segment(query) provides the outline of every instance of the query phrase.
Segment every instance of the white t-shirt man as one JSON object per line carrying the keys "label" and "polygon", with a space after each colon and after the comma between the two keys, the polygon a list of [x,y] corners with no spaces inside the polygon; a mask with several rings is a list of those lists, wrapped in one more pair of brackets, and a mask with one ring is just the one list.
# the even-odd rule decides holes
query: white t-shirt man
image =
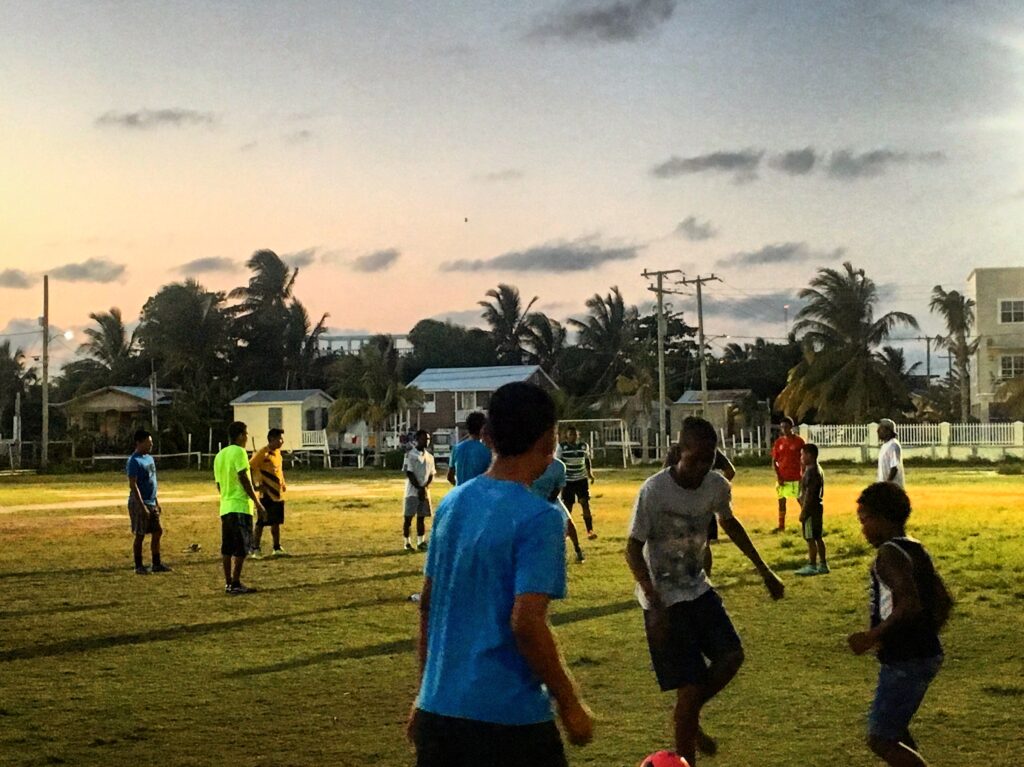
{"label": "white t-shirt man", "polygon": [[[420,451],[414,445],[406,454],[403,466],[403,472],[410,472],[415,476],[420,487],[424,486],[429,478],[436,475],[434,456],[427,450]],[[406,498],[418,496],[419,490],[407,479],[405,493]],[[429,486],[426,493],[429,500]]]}
{"label": "white t-shirt man", "polygon": [[896,474],[892,481],[902,488],[905,484],[905,475],[902,460],[902,449],[897,439],[893,437],[881,445],[878,457],[878,482],[887,482],[894,468],[896,469]]}

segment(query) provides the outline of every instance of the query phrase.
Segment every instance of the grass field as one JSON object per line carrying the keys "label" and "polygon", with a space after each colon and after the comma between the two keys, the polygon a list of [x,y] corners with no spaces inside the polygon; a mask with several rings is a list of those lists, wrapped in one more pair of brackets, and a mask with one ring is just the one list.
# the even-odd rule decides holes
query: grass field
{"label": "grass field", "polygon": [[[139,578],[132,573],[123,479],[113,474],[90,478],[22,477],[0,481],[0,765],[411,765],[402,727],[417,685],[413,646],[418,612],[407,596],[419,589],[423,555],[400,552],[400,480],[314,473],[293,476],[283,543],[294,557],[247,563],[244,580],[261,591],[249,597],[224,596],[218,555],[219,527],[210,481],[198,473],[164,472],[160,476],[165,525],[165,559],[176,572]],[[826,525],[833,575],[800,580],[789,574],[804,561],[805,547],[794,531],[782,537],[767,534],[776,510],[769,471],[741,469],[735,485],[736,512],[788,588],[785,600],[772,604],[747,562],[727,540],[716,547],[716,581],[745,643],[748,661],[735,682],[706,710],[705,727],[720,738],[721,753],[706,765],[793,767],[876,764],[862,744],[864,715],[872,693],[876,662],[847,652],[844,637],[865,622],[868,546],[861,540],[853,508],[856,492],[871,478],[863,468],[827,472]],[[1019,767],[1024,761],[1022,726],[1024,642],[1024,480],[987,471],[946,469],[911,471],[912,533],[927,543],[958,602],[945,637],[948,659],[918,718],[915,733],[932,765]],[[553,610],[558,640],[598,720],[594,743],[569,753],[572,765],[633,766],[643,754],[670,745],[670,697],[657,692],[622,552],[630,503],[645,472],[603,472],[593,490],[599,539],[587,545],[587,564],[570,566],[570,595]],[[193,541],[203,546],[196,554],[182,552]]]}

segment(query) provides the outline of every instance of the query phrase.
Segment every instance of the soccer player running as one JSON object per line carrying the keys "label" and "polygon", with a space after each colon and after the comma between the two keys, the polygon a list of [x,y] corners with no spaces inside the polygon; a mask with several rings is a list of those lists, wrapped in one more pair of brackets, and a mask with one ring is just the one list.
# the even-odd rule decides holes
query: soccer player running
{"label": "soccer player running", "polygon": [[780,423],[782,434],[774,443],[772,449],[773,464],[777,478],[778,518],[778,526],[774,532],[784,532],[787,507],[787,499],[797,499],[799,495],[799,484],[802,477],[801,451],[805,443],[801,437],[794,433],[794,422],[790,417],[784,417]]}
{"label": "soccer player running", "polygon": [[562,498],[570,515],[577,498],[580,504],[588,538],[594,540],[597,536],[593,529],[593,521],[590,506],[589,484],[596,481],[592,468],[591,450],[588,444],[579,440],[576,428],[570,425],[565,432],[565,441],[558,445],[555,456],[565,464],[567,473],[565,486],[562,491]]}
{"label": "soccer player running", "polygon": [[[705,549],[704,567],[706,575],[710,577],[713,567],[713,551],[711,544],[717,543],[719,538],[719,530],[716,516],[712,516],[708,529],[708,544]],[[736,475],[736,469],[728,457],[720,448],[716,448],[716,455],[712,469],[720,474],[731,483]],[[663,467],[670,467],[678,464],[680,457],[680,451],[679,442],[671,446],[666,455]]]}
{"label": "soccer player running", "polygon": [[902,458],[902,448],[896,436],[896,427],[893,420],[886,418],[880,420],[877,429],[877,435],[881,445],[878,457],[878,467],[877,482],[891,482],[902,488],[905,487],[905,473]]}
{"label": "soccer player running", "polygon": [[877,551],[871,570],[871,629],[849,635],[848,644],[857,656],[876,649],[880,668],[875,696],[868,718],[868,744],[871,750],[887,764],[896,767],[927,767],[909,730],[910,723],[943,662],[943,652],[938,633],[946,622],[952,607],[952,599],[923,545],[906,535],[906,523],[911,511],[911,504],[904,490],[893,482],[880,482],[867,487],[859,496],[857,511],[864,537]]}
{"label": "soccer player running", "polygon": [[417,535],[416,550],[424,551],[427,547],[426,538],[425,518],[431,516],[431,503],[429,488],[436,473],[434,458],[427,448],[430,441],[430,433],[421,429],[415,435],[416,443],[406,454],[403,466],[407,481],[405,490],[403,531],[405,552],[414,551],[410,538],[412,518],[416,517]]}
{"label": "soccer player running", "polygon": [[570,743],[583,744],[592,739],[592,719],[561,656],[547,616],[550,600],[565,595],[564,514],[528,489],[550,464],[555,445],[555,405],[542,388],[526,383],[512,383],[497,389],[490,401],[487,435],[495,457],[487,473],[450,491],[441,503],[426,563],[421,603],[419,651],[421,683],[407,731],[417,750],[417,767],[466,767],[497,764],[507,767],[567,767],[564,747],[552,713],[552,698]]}
{"label": "soccer player running", "polygon": [[270,525],[273,544],[272,556],[287,556],[280,543],[280,527],[284,524],[285,514],[284,494],[286,490],[286,484],[283,472],[283,461],[281,453],[284,431],[279,428],[271,428],[267,435],[267,445],[255,453],[249,462],[252,475],[259,489],[261,503],[266,512],[258,516],[256,523],[252,549],[250,555],[253,560],[261,558],[261,540],[264,528]]}
{"label": "soccer player running", "polygon": [[636,582],[636,594],[642,608],[649,648],[658,684],[663,691],[676,690],[674,720],[676,752],[695,766],[697,749],[711,755],[718,746],[700,727],[701,708],[730,682],[744,662],[743,647],[719,596],[710,583],[703,566],[709,520],[716,515],[723,530],[754,565],[773,599],[781,599],[785,586],[759,555],[742,524],[733,516],[730,483],[712,468],[715,462],[717,437],[714,427],[704,419],[689,417],[683,422],[678,463],[659,472],[644,482],[636,499],[628,535],[626,558]]}
{"label": "soccer player running", "polygon": [[219,451],[215,457],[213,467],[216,484],[220,494],[221,550],[225,584],[225,593],[236,595],[252,593],[257,589],[243,585],[240,579],[245,559],[251,548],[253,509],[259,514],[266,513],[252,485],[249,460],[245,447],[248,441],[247,425],[242,422],[234,422],[229,425],[228,434],[231,444]]}
{"label": "soccer player running", "polygon": [[531,491],[553,504],[564,514],[566,525],[566,535],[570,540],[574,548],[577,563],[581,564],[585,562],[585,556],[579,542],[578,532],[570,514],[560,498],[560,493],[566,482],[566,468],[563,462],[555,458],[540,477],[531,486]]}
{"label": "soccer player running", "polygon": [[[133,550],[135,573],[141,575],[171,571],[172,569],[161,562],[160,544],[163,531],[161,520],[162,511],[157,495],[157,479],[155,461],[152,455],[153,439],[149,431],[139,430],[134,433],[134,450],[126,463],[126,472],[129,484],[128,510],[131,528],[134,537]],[[146,568],[143,563],[143,545],[146,534],[151,536],[152,569]]]}
{"label": "soccer player running", "polygon": [[469,434],[468,438],[456,444],[452,451],[447,477],[448,482],[452,485],[461,485],[486,471],[491,463],[491,450],[482,440],[482,433],[486,420],[486,414],[475,410],[466,419],[466,427]]}

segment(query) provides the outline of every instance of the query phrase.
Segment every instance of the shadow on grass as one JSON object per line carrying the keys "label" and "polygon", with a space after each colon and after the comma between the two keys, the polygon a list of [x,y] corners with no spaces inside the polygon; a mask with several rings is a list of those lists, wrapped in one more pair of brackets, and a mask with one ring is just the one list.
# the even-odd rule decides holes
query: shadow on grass
{"label": "shadow on grass", "polygon": [[28,617],[34,617],[67,613],[74,613],[120,607],[122,603],[118,602],[108,602],[108,603],[77,605],[63,605],[30,610],[22,610],[0,611],[0,619],[8,619]]}
{"label": "shadow on grass", "polygon": [[[260,667],[249,667],[225,674],[230,678],[237,678],[288,671],[340,660],[355,660],[413,652],[416,647],[416,639],[399,639],[359,647],[339,649]],[[636,602],[631,600],[566,611],[552,616],[551,621],[553,625],[563,625],[591,619],[605,617],[636,608]]]}

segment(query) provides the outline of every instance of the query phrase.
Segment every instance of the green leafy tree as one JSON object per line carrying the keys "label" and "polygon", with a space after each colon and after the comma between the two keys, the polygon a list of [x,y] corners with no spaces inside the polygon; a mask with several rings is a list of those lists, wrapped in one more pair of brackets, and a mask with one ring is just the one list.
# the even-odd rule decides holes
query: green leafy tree
{"label": "green leafy tree", "polygon": [[531,337],[529,322],[530,310],[538,299],[534,296],[524,308],[518,288],[505,284],[499,284],[498,287],[487,291],[486,296],[492,300],[477,302],[484,309],[482,316],[490,327],[499,362],[503,364],[521,364],[527,352],[524,347]]}
{"label": "green leafy tree", "polygon": [[975,302],[956,291],[945,291],[939,284],[933,288],[929,309],[942,317],[946,325],[948,335],[942,340],[942,344],[952,352],[955,362],[959,384],[960,421],[968,421],[971,412],[970,391],[970,358],[977,348],[978,341],[968,342],[975,320]]}
{"label": "green leafy tree", "polygon": [[589,369],[592,383],[590,390],[595,393],[605,394],[612,390],[617,377],[627,371],[637,333],[638,313],[636,306],[626,305],[617,285],[606,295],[595,294],[585,302],[589,316],[581,320],[570,319],[569,324],[577,333],[577,345],[591,353]]}
{"label": "green leafy tree", "polygon": [[556,380],[561,376],[561,366],[567,343],[567,332],[564,326],[542,313],[537,312],[529,314],[526,321],[528,332],[526,343],[528,351],[527,362],[538,365]]}
{"label": "green leafy tree", "polygon": [[403,371],[406,382],[428,368],[467,367],[481,367],[498,365],[498,356],[491,333],[478,328],[467,328],[447,322],[430,319],[424,319],[417,323],[408,334],[409,341],[412,347],[412,354],[406,359]]}

